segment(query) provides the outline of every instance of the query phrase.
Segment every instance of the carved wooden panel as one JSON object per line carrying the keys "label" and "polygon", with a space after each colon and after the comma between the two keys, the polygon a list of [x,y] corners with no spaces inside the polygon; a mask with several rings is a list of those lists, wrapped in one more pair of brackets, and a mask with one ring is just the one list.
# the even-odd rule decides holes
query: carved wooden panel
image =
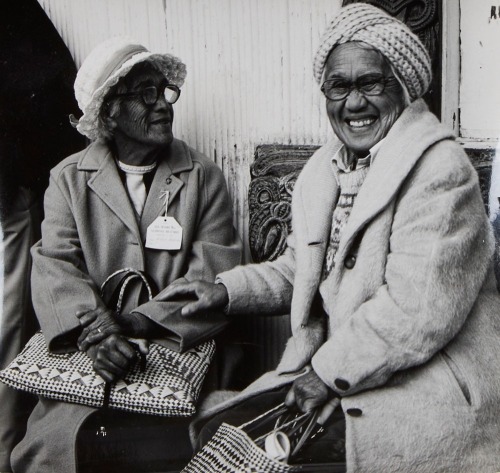
{"label": "carved wooden panel", "polygon": [[[249,234],[250,249],[254,262],[273,260],[282,254],[286,247],[286,239],[291,229],[291,198],[295,182],[302,168],[318,146],[268,145],[262,145],[257,147],[255,154],[255,160],[251,167],[252,180],[249,189],[249,209],[250,213]],[[488,193],[490,185],[491,165],[495,150],[489,149],[467,149],[466,151],[479,176],[481,190],[486,210],[488,207]]]}
{"label": "carved wooden panel", "polygon": [[489,201],[488,196],[490,187],[491,179],[492,162],[495,156],[495,149],[474,149],[468,148],[465,150],[478,174],[481,191],[486,210],[488,213]]}
{"label": "carved wooden panel", "polygon": [[417,34],[435,24],[438,17],[438,0],[344,0],[343,5],[362,2],[371,4],[383,9],[391,15],[396,17],[405,23]]}
{"label": "carved wooden panel", "polygon": [[249,240],[252,257],[255,262],[274,260],[285,250],[287,236],[290,231],[291,219],[291,197],[296,179],[302,168],[318,146],[261,145],[257,147],[255,154],[255,160],[251,167],[252,180],[249,187]]}

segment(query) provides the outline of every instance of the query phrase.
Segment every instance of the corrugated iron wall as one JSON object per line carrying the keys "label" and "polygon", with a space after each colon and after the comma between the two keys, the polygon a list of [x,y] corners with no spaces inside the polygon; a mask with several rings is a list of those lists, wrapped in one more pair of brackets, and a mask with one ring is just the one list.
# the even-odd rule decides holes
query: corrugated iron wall
{"label": "corrugated iron wall", "polygon": [[[250,178],[249,169],[256,145],[268,143],[295,144],[320,144],[325,142],[330,131],[319,89],[312,76],[312,57],[324,27],[340,6],[340,0],[49,0],[39,0],[67,44],[78,66],[94,46],[106,38],[116,35],[132,36],[152,50],[172,53],[182,58],[189,70],[180,101],[175,106],[174,134],[206,154],[223,169],[234,204],[234,222],[245,245],[248,262],[248,213],[247,194]],[[253,360],[246,366],[241,378],[247,380],[276,364],[289,333],[289,323],[286,317],[249,317],[240,318],[239,328],[243,335],[246,357]]]}
{"label": "corrugated iron wall", "polygon": [[127,35],[137,39],[153,50],[169,52],[181,57],[188,67],[188,75],[181,99],[175,106],[174,134],[213,159],[224,171],[235,206],[235,224],[243,240],[247,244],[249,166],[252,161],[255,147],[262,143],[322,144],[330,133],[319,90],[312,77],[311,60],[320,36],[328,20],[340,6],[341,0],[45,0],[39,0],[67,44],[78,66],[94,45],[111,36]]}

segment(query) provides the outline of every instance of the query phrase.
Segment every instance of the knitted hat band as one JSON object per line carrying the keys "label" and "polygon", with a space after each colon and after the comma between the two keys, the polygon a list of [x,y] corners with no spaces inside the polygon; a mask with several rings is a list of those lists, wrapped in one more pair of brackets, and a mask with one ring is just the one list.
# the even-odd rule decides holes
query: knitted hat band
{"label": "knitted hat band", "polygon": [[417,36],[403,23],[376,7],[363,3],[354,3],[342,8],[326,29],[313,62],[313,70],[316,81],[321,82],[326,62],[331,51],[338,45],[353,41],[358,41],[366,43],[382,53],[392,65],[406,86],[412,101],[424,95],[430,85],[432,74],[430,57],[424,46]]}

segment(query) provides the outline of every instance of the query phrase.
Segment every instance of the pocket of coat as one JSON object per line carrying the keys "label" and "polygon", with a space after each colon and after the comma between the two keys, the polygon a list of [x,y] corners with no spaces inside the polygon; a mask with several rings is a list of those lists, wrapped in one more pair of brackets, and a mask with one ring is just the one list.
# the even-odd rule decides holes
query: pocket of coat
{"label": "pocket of coat", "polygon": [[468,405],[470,406],[472,405],[471,398],[471,394],[466,379],[461,370],[457,364],[450,356],[446,351],[442,350],[441,353],[444,361],[448,367],[451,373],[455,379],[460,390]]}

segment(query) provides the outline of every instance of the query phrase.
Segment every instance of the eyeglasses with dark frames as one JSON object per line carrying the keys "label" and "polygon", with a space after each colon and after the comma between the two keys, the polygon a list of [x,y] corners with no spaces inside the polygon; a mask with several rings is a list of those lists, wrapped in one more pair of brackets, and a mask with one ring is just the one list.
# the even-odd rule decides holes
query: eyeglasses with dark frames
{"label": "eyeglasses with dark frames", "polygon": [[155,86],[150,86],[136,92],[132,92],[117,94],[115,94],[111,97],[135,97],[140,96],[146,105],[155,105],[162,93],[168,104],[173,104],[179,99],[181,91],[176,85],[168,84],[162,89]]}
{"label": "eyeglasses with dark frames", "polygon": [[354,89],[363,96],[376,96],[383,93],[387,84],[397,83],[397,79],[394,76],[386,78],[381,76],[366,76],[355,81],[354,83],[335,78],[324,81],[320,89],[327,98],[333,101],[338,101],[346,99]]}

